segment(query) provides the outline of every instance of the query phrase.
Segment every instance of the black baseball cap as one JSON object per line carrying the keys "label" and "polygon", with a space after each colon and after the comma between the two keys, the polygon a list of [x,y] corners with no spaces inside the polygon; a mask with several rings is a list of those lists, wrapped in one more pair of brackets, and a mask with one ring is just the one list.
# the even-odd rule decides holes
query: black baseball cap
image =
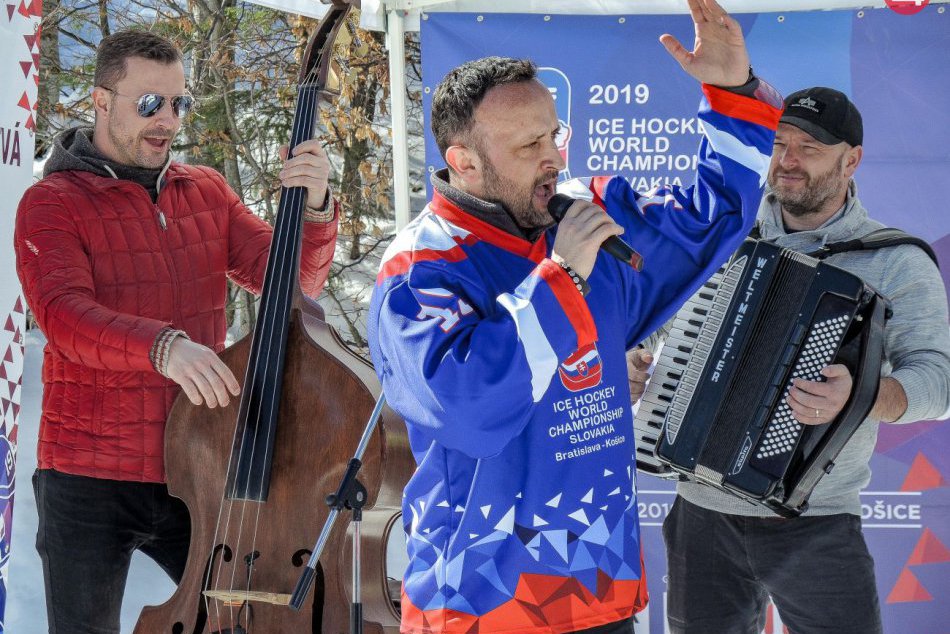
{"label": "black baseball cap", "polygon": [[837,90],[825,87],[813,87],[794,92],[785,99],[785,109],[780,121],[797,127],[824,144],[831,145],[846,142],[852,146],[863,145],[863,129],[862,118],[858,110],[845,94]]}

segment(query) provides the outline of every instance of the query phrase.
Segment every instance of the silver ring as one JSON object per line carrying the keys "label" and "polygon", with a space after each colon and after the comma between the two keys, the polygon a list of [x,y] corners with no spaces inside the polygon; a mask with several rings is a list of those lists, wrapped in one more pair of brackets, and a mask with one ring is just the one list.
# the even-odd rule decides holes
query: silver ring
{"label": "silver ring", "polygon": [[819,418],[820,416],[820,410],[816,408],[814,418]]}

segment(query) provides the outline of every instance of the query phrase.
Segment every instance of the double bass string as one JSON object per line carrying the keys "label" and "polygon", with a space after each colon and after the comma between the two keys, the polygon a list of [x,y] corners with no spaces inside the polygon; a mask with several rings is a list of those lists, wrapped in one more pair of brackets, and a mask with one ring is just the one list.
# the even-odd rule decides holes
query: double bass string
{"label": "double bass string", "polygon": [[[294,282],[295,276],[289,274],[286,266],[281,271],[283,275],[270,277],[277,288],[268,290],[281,300],[272,312],[266,304],[260,319],[265,322],[272,321],[265,330],[271,335],[261,342],[264,349],[263,354],[255,357],[253,371],[250,375],[254,383],[247,389],[260,390],[256,383],[260,378],[260,364],[266,369],[274,363],[274,354],[279,355],[284,348],[280,345],[289,322],[289,312],[291,307],[289,286]],[[292,258],[299,254],[299,240],[295,239],[299,231],[302,206],[305,202],[306,189],[297,187],[287,190],[288,204],[284,207],[285,219],[280,225],[277,238],[272,248],[278,252],[274,257],[275,262],[286,261],[288,250]],[[312,126],[318,94],[311,88],[303,88],[297,112],[308,115],[295,120],[294,146],[313,135],[306,132]],[[242,500],[241,505],[236,556],[245,550],[240,547],[243,537],[247,512],[247,500]],[[250,552],[254,552],[260,523],[261,505],[258,503]],[[229,586],[232,591],[236,584],[237,569],[241,559],[236,559],[232,565],[232,572]],[[248,570],[245,592],[250,593],[253,569],[253,560],[248,563]],[[225,535],[229,535],[231,519],[234,514],[234,501],[229,502],[228,519]],[[270,435],[274,430],[268,427],[264,450],[270,452]],[[229,601],[232,623],[234,622],[234,603]],[[255,436],[254,444],[251,448],[252,455],[258,451]],[[258,418],[264,403],[263,398],[258,404]],[[219,578],[224,559],[219,562]],[[245,439],[241,437],[242,452]],[[220,514],[217,528],[220,530]],[[240,618],[240,609],[237,614]]]}
{"label": "double bass string", "polygon": [[[268,292],[269,301],[264,304],[259,319],[271,327],[265,329],[269,336],[260,343],[265,353],[255,356],[253,370],[248,374],[251,384],[244,389],[259,391],[257,382],[260,377],[260,365],[272,360],[275,343],[279,344],[287,328],[291,302],[287,301],[281,306],[280,299],[289,297],[290,287],[294,280],[294,275],[286,275],[287,257],[294,258],[299,252],[299,240],[294,240],[299,229],[302,206],[306,201],[300,198],[306,194],[305,188],[292,188],[287,191],[288,203],[283,210],[291,215],[278,223],[280,227],[272,248],[276,249],[274,273],[284,271],[285,275],[279,276],[273,275],[265,282],[269,287],[272,283],[277,285],[276,293]],[[242,499],[240,506],[240,518],[237,541],[232,553],[232,572],[229,587],[232,592],[235,587],[235,578],[240,561],[238,556],[243,550],[240,546],[243,536],[248,500]],[[313,89],[302,89],[298,112],[313,113],[317,96]],[[294,135],[294,146],[310,136],[306,131],[314,114],[296,119]],[[254,524],[251,553],[255,550],[261,509],[259,503]],[[230,524],[235,511],[233,498],[228,505],[228,517],[224,532],[225,537],[230,534]],[[253,571],[253,559],[249,563],[245,592],[249,593]],[[221,529],[221,513],[225,512],[223,502],[216,527],[214,542],[218,543],[218,535]],[[220,578],[225,561],[221,558],[215,578]],[[272,429],[268,427],[265,451],[270,451],[269,439]],[[230,600],[229,605],[232,624],[234,621],[234,603]],[[257,452],[256,437],[250,451],[253,456]],[[258,418],[264,403],[262,398],[258,404]],[[220,621],[220,605],[216,602],[216,613]],[[245,437],[241,438],[240,452],[244,447]],[[234,458],[233,452],[229,459],[229,470]],[[208,597],[204,597],[208,611]]]}
{"label": "double bass string", "polygon": [[[258,348],[266,348],[269,354],[255,355],[254,365],[248,375],[250,384],[244,388],[255,392],[260,390],[257,384],[260,374],[261,356],[265,363],[269,360],[275,332],[279,342],[283,339],[283,332],[287,327],[287,316],[290,305],[289,301],[282,311],[272,304],[285,294],[279,292],[276,296],[268,290],[269,301],[264,304],[259,319],[265,323],[279,317],[277,329],[272,326],[267,330],[270,334],[266,341],[258,341]],[[319,60],[307,70],[306,81],[301,87],[302,93],[298,107],[298,112],[309,113],[309,117],[299,117],[295,120],[294,145],[313,135],[304,133],[306,127],[311,126],[316,114],[316,102],[319,97],[315,90],[305,88],[318,77],[314,70],[322,65]],[[272,248],[277,250],[275,269],[286,269],[287,250],[293,256],[299,252],[299,240],[291,240],[300,227],[300,218],[296,217],[294,223],[286,219],[282,222]],[[232,561],[232,572],[229,586],[232,591],[235,585],[235,578],[240,561],[239,555],[243,552],[241,545],[244,529],[247,499],[242,499],[240,506],[240,517],[237,540],[231,553]],[[220,508],[215,530],[213,548],[220,540],[222,549],[227,545],[235,509],[233,498],[227,505],[227,518],[222,539],[217,539],[221,531],[222,515],[225,510],[224,499]],[[299,197],[307,191],[302,188],[293,188],[289,193],[289,204],[284,210],[291,209],[292,216],[299,216],[302,202]],[[210,587],[211,578],[220,579],[223,572],[224,559],[222,555],[215,572],[210,567],[206,578],[205,587]],[[273,281],[278,285],[278,291],[286,290],[279,286],[292,284],[294,275],[287,279],[275,279],[273,275],[264,285],[270,286]],[[260,504],[258,506],[251,552],[253,553],[260,519]],[[253,560],[249,565],[246,587],[246,592],[250,591],[251,577],[253,573]],[[325,42],[320,57],[332,50],[332,42]],[[230,614],[233,624],[234,618],[234,601],[229,601]],[[235,459],[233,450],[229,456],[228,473]],[[219,602],[215,602],[215,612],[219,620],[221,615]],[[252,457],[257,452],[256,437],[251,450]],[[246,437],[242,436],[239,450],[243,452]],[[261,399],[258,403],[258,417],[265,402]],[[208,599],[205,595],[206,613],[210,613]],[[269,448],[269,435],[273,430],[268,429],[267,447]],[[274,312],[283,312],[283,315],[274,315]],[[236,425],[235,434],[239,431]]]}

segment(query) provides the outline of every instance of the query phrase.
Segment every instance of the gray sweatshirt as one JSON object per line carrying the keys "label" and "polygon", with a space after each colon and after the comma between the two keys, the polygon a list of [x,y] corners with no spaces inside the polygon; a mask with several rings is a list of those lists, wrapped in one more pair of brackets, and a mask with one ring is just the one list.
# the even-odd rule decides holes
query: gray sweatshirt
{"label": "gray sweatshirt", "polygon": [[[898,380],[907,395],[908,407],[897,423],[947,418],[950,408],[950,332],[946,291],[939,271],[923,251],[909,244],[870,251],[841,253],[827,258],[827,262],[856,274],[891,301],[894,315],[886,324],[882,375]],[[833,471],[821,480],[810,497],[807,515],[826,515],[840,513],[861,514],[859,491],[867,485],[871,476],[869,462],[876,443],[879,420],[866,419],[840,453]],[[787,234],[784,228],[779,204],[766,192],[759,211],[759,223],[763,239],[803,252],[810,252],[825,244],[860,237],[884,226],[870,218],[858,199],[853,182],[843,209],[817,229]],[[689,482],[678,484],[676,492],[691,503],[725,513],[750,516],[771,516],[771,511],[705,485]]]}

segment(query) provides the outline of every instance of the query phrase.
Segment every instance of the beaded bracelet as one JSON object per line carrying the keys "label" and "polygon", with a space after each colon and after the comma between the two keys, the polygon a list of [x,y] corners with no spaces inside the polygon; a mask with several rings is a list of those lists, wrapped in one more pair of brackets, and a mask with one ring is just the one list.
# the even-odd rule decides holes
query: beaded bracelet
{"label": "beaded bracelet", "polygon": [[590,289],[589,285],[585,279],[581,276],[567,263],[561,258],[556,258],[554,261],[570,276],[575,285],[575,286],[582,296],[585,296],[589,293]]}

